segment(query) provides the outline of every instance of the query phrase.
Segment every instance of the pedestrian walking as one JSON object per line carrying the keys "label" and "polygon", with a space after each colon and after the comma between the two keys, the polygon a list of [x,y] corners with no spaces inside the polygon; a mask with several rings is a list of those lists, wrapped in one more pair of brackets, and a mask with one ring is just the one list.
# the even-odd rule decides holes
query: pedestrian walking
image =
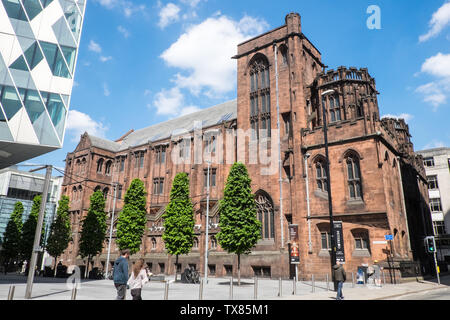
{"label": "pedestrian walking", "polygon": [[379,265],[378,264],[378,260],[375,260],[374,263],[373,267],[374,271],[374,274],[375,286],[380,287],[381,287],[381,270]]}
{"label": "pedestrian walking", "polygon": [[145,262],[144,259],[138,259],[140,260],[136,261],[133,267],[133,270],[129,279],[127,283],[131,291],[132,299],[133,300],[142,300],[141,293],[143,285],[149,281],[148,276],[148,272],[145,266]]}
{"label": "pedestrian walking", "polygon": [[336,300],[343,300],[344,298],[342,288],[343,290],[343,284],[346,280],[346,273],[343,266],[340,261],[337,261],[335,266],[334,264],[333,269],[333,280],[338,283],[337,284],[337,295]]}
{"label": "pedestrian walking", "polygon": [[128,275],[128,261],[130,253],[129,249],[125,249],[121,251],[121,256],[114,263],[114,270],[113,277],[115,286],[117,291],[117,295],[116,300],[125,300],[127,287]]}

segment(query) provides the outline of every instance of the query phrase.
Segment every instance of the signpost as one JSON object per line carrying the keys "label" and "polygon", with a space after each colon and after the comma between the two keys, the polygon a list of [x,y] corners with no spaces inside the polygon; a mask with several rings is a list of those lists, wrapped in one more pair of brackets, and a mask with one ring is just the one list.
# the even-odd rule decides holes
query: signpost
{"label": "signpost", "polygon": [[335,251],[336,257],[336,261],[338,261],[342,263],[345,263],[345,259],[344,242],[343,235],[342,222],[340,221],[335,221],[333,222],[334,226],[334,236],[336,243]]}
{"label": "signpost", "polygon": [[297,283],[298,279],[298,264],[300,263],[299,254],[299,244],[298,229],[298,225],[291,224],[290,226],[289,224],[289,239],[291,243],[290,259],[290,263],[294,265],[295,265],[295,280]]}

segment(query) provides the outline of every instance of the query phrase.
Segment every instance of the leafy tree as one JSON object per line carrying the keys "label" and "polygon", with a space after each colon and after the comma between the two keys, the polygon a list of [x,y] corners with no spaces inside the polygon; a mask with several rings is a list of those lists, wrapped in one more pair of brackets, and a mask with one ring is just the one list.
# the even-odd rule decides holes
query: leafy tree
{"label": "leafy tree", "polygon": [[261,237],[260,231],[261,224],[256,215],[257,211],[254,196],[251,192],[251,181],[246,166],[239,162],[233,165],[228,176],[224,192],[224,197],[220,202],[219,208],[220,212],[220,219],[219,223],[220,231],[216,236],[221,247],[229,253],[233,253],[237,254],[238,260],[238,283],[240,286],[240,256],[243,254],[248,254]]}
{"label": "leafy tree", "polygon": [[2,246],[2,252],[3,260],[5,268],[5,275],[7,271],[11,262],[18,259],[20,252],[21,234],[23,225],[22,220],[22,216],[24,209],[22,202],[16,202],[12,213],[9,220],[4,234]]}
{"label": "leafy tree", "polygon": [[[22,261],[26,260],[30,262],[32,254],[36,229],[38,221],[40,208],[42,199],[42,195],[36,195],[33,200],[33,204],[28,218],[23,225],[21,236],[20,253]],[[40,243],[42,245],[44,240],[45,226],[43,222]]]}
{"label": "leafy tree", "polygon": [[90,263],[94,256],[102,252],[107,226],[106,222],[105,203],[104,194],[99,190],[99,191],[94,192],[90,198],[90,206],[87,215],[82,221],[82,229],[80,237],[79,252],[82,258],[87,257],[87,264],[85,274],[87,277]]}
{"label": "leafy tree", "polygon": [[170,201],[163,216],[165,230],[162,237],[166,248],[169,254],[176,256],[175,279],[176,281],[177,277],[178,256],[182,254],[188,254],[193,246],[194,236],[194,224],[195,226],[193,206],[190,198],[189,197],[189,179],[187,173],[180,173],[175,176],[170,195]]}
{"label": "leafy tree", "polygon": [[129,249],[131,255],[139,252],[142,242],[142,238],[144,233],[147,220],[146,213],[146,193],[144,183],[139,179],[134,179],[131,183],[124,197],[124,205],[123,209],[119,215],[117,226],[117,244],[120,249]]}
{"label": "leafy tree", "polygon": [[69,213],[69,197],[63,195],[60,200],[57,211],[57,216],[50,228],[50,234],[47,241],[47,246],[46,250],[55,259],[54,266],[55,264],[54,271],[56,276],[57,257],[61,255],[67,247],[72,238],[71,235],[71,229]]}

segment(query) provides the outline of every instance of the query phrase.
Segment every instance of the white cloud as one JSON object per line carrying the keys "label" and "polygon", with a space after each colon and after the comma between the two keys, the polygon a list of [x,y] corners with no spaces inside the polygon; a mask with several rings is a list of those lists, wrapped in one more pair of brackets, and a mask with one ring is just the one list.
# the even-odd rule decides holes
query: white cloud
{"label": "white cloud", "polygon": [[110,56],[100,56],[100,58],[99,58],[101,62],[106,62],[112,60],[112,57]]}
{"label": "white cloud", "polygon": [[106,97],[110,96],[110,91],[108,86],[107,83],[103,83],[103,93]]}
{"label": "white cloud", "polygon": [[110,10],[117,9],[123,13],[125,17],[129,18],[130,17],[134,14],[138,12],[142,12],[146,9],[145,5],[138,5],[133,2],[134,1],[118,0],[94,0],[104,7]]}
{"label": "white cloud", "polygon": [[427,59],[422,65],[421,72],[431,75],[439,79],[420,86],[415,91],[423,95],[423,100],[433,106],[433,111],[437,111],[439,106],[446,103],[448,95],[450,95],[450,54],[446,54],[438,53],[438,54]]}
{"label": "white cloud", "polygon": [[91,40],[88,47],[89,50],[97,53],[101,53],[102,51],[102,50],[101,46],[97,43],[95,41]]}
{"label": "white cloud", "polygon": [[414,116],[410,114],[406,113],[403,113],[398,115],[388,114],[384,115],[380,118],[393,118],[398,120],[399,119],[404,119],[406,123],[407,123],[414,118]]}
{"label": "white cloud", "polygon": [[130,32],[125,28],[123,26],[119,25],[117,28],[117,30],[125,37],[123,38],[128,38],[130,36]]}
{"label": "white cloud", "polygon": [[92,135],[103,138],[105,137],[105,133],[109,129],[101,123],[94,120],[88,115],[82,112],[73,109],[69,111],[67,124],[66,131],[72,135],[71,142],[78,142],[80,137],[85,131]]}
{"label": "white cloud", "polygon": [[179,14],[181,10],[178,6],[172,3],[168,3],[166,6],[162,7],[159,13],[159,17],[160,19],[158,23],[158,26],[162,29],[163,29],[169,25],[179,20],[180,19]]}
{"label": "white cloud", "polygon": [[440,7],[437,11],[433,13],[432,18],[429,23],[429,30],[426,34],[419,36],[419,42],[424,42],[436,36],[446,27],[450,25],[450,2],[446,2],[445,4]]}
{"label": "white cloud", "polygon": [[258,19],[247,16],[243,17],[240,21],[236,21],[224,16],[210,18],[197,25],[192,26],[183,34],[166,50],[162,53],[161,58],[166,62],[168,66],[181,69],[184,73],[177,73],[173,81],[181,88],[186,88],[196,95],[200,94],[204,90],[206,90],[205,94],[212,96],[226,93],[234,89],[236,84],[236,61],[230,58],[236,54],[237,45],[241,42],[262,32],[268,28],[268,24],[263,20]]}
{"label": "white cloud", "polygon": [[439,52],[438,54],[434,56],[427,59],[423,64],[421,70],[423,72],[425,72],[438,77],[450,77],[450,54],[443,54]]}
{"label": "white cloud", "polygon": [[[188,5],[193,8],[197,7],[197,5],[203,0],[181,0],[181,3]],[[206,3],[207,0],[205,0]]]}
{"label": "white cloud", "polygon": [[155,99],[153,103],[157,110],[157,114],[162,115],[178,115],[182,106],[184,99],[183,95],[177,87],[168,90],[164,89],[157,93]]}

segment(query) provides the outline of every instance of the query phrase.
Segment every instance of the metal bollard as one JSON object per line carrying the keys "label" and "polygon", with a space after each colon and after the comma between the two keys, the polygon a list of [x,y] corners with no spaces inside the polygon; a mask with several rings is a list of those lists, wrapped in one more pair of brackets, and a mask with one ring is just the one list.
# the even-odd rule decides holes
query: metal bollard
{"label": "metal bollard", "polygon": [[72,289],[71,300],[76,300],[77,290],[76,286]]}
{"label": "metal bollard", "polygon": [[229,299],[232,300],[233,300],[233,277],[232,276],[230,280],[230,284]]}
{"label": "metal bollard", "polygon": [[327,287],[327,291],[329,291],[329,276],[330,275],[326,274],[326,279]]}
{"label": "metal bollard", "polygon": [[292,294],[295,295],[296,295],[297,291],[296,278],[295,276],[293,279],[293,290]]}
{"label": "metal bollard", "polygon": [[8,300],[13,300],[14,296],[15,288],[15,286],[10,286],[8,296]]}
{"label": "metal bollard", "polygon": [[281,297],[282,295],[282,279],[280,276],[279,281],[279,291],[278,296]]}
{"label": "metal bollard", "polygon": [[352,288],[356,287],[355,286],[355,279],[353,271],[352,273]]}
{"label": "metal bollard", "polygon": [[169,283],[166,279],[165,284],[165,289],[164,296],[164,300],[168,300],[169,284]]}
{"label": "metal bollard", "polygon": [[258,294],[258,281],[257,276],[255,276],[254,281],[254,300],[257,300]]}
{"label": "metal bollard", "polygon": [[203,300],[203,289],[204,279],[200,279],[199,294],[199,300]]}
{"label": "metal bollard", "polygon": [[311,276],[312,286],[312,293],[316,292],[315,291],[315,279],[314,275]]}

